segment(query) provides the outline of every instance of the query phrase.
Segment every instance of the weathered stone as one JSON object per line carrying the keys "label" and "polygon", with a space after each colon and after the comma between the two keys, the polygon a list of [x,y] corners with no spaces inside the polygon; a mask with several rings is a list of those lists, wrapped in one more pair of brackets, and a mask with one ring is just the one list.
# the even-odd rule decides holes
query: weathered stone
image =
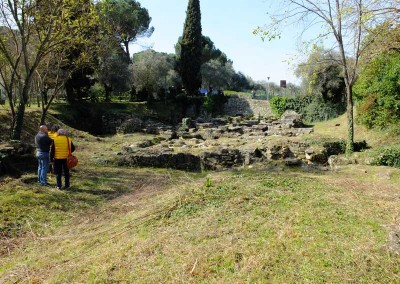
{"label": "weathered stone", "polygon": [[227,131],[229,132],[233,132],[237,133],[242,134],[244,133],[243,128],[244,127],[235,126],[237,127],[233,126],[230,126],[232,127],[228,127]]}
{"label": "weathered stone", "polygon": [[212,123],[197,123],[197,128],[200,129],[206,129],[211,128],[215,125]]}
{"label": "weathered stone", "polygon": [[189,131],[190,128],[194,128],[196,127],[195,125],[195,121],[194,121],[189,117],[187,117],[182,119],[181,130],[188,131]]}
{"label": "weathered stone", "polygon": [[116,163],[121,166],[144,167],[167,168],[175,169],[179,170],[192,171],[194,172],[201,171],[201,162],[200,157],[191,154],[185,153],[179,153],[175,154],[171,153],[164,153],[160,154],[155,154],[127,155],[121,158]]}
{"label": "weathered stone", "polygon": [[214,118],[210,121],[216,126],[225,125],[228,123],[227,119],[223,118]]}
{"label": "weathered stone", "polygon": [[340,165],[344,165],[355,164],[359,163],[353,158],[348,158],[344,156],[335,155],[331,155],[328,159],[328,163],[331,169],[333,168],[337,168]]}
{"label": "weathered stone", "polygon": [[221,136],[223,132],[221,130],[213,128],[209,129],[206,129],[206,130],[203,135],[205,139],[219,139]]}
{"label": "weathered stone", "polygon": [[152,141],[153,140],[145,140],[145,141],[138,143],[137,147],[138,146],[140,148],[146,148],[154,145]]}
{"label": "weathered stone", "polygon": [[253,125],[251,128],[252,131],[257,132],[264,132],[268,130],[268,125],[266,124],[259,124],[257,125]]}
{"label": "weathered stone", "polygon": [[117,133],[125,134],[129,133],[133,133],[138,131],[142,129],[143,123],[144,122],[140,119],[136,117],[131,117],[133,118],[128,119],[121,123],[121,125],[117,127],[116,128]]}
{"label": "weathered stone", "polygon": [[400,256],[400,226],[395,226],[397,227],[393,227],[389,234],[389,239],[388,246],[390,250]]}
{"label": "weathered stone", "polygon": [[290,166],[297,166],[302,164],[302,163],[301,159],[295,158],[285,158],[284,161],[285,165]]}
{"label": "weathered stone", "polygon": [[224,105],[224,114],[237,117],[242,116],[265,117],[271,117],[272,113],[268,101],[262,100],[258,100],[252,99],[248,97],[237,95],[232,95]]}
{"label": "weathered stone", "polygon": [[303,126],[302,117],[302,115],[292,110],[286,110],[281,117],[280,122],[284,127],[285,128],[299,127]]}
{"label": "weathered stone", "polygon": [[251,127],[255,125],[259,124],[258,120],[244,120],[246,121],[242,121],[238,124],[241,126]]}
{"label": "weathered stone", "polygon": [[107,134],[113,134],[117,133],[117,128],[121,126],[122,122],[132,118],[132,116],[128,114],[118,113],[107,113],[102,116],[102,133]]}
{"label": "weathered stone", "polygon": [[37,160],[35,156],[35,149],[32,144],[24,143],[16,140],[12,140],[5,144],[0,145],[0,175],[9,175],[18,176],[27,171],[32,171],[37,168]]}

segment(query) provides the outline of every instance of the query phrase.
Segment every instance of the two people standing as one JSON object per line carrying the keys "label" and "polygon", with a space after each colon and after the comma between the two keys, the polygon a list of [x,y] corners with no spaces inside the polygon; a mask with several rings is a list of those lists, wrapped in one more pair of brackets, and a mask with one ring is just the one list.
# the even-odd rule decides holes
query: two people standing
{"label": "two people standing", "polygon": [[37,151],[38,165],[38,181],[41,185],[48,186],[47,178],[47,174],[49,170],[49,166],[50,160],[54,165],[54,172],[56,176],[57,189],[62,189],[62,176],[63,174],[65,179],[64,184],[64,189],[70,189],[70,173],[66,161],[69,153],[73,152],[75,149],[74,145],[64,129],[59,129],[58,125],[52,127],[51,138],[49,136],[48,129],[46,125],[41,125],[38,133],[35,138],[35,143]]}

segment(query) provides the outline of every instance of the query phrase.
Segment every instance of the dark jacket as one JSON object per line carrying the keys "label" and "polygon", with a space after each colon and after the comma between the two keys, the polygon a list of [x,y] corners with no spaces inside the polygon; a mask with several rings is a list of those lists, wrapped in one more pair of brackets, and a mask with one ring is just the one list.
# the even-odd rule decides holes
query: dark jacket
{"label": "dark jacket", "polygon": [[50,147],[53,141],[52,139],[48,137],[47,133],[41,132],[39,132],[35,137],[35,145],[38,151],[43,152],[48,152],[50,151]]}

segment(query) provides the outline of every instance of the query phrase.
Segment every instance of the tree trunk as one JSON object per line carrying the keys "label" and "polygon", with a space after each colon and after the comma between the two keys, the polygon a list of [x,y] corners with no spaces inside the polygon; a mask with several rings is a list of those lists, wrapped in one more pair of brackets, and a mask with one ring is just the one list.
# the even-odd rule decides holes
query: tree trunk
{"label": "tree trunk", "polygon": [[15,140],[20,140],[21,138],[22,129],[23,125],[24,117],[25,112],[26,104],[23,99],[21,101],[17,109],[15,121],[12,133],[12,139]]}
{"label": "tree trunk", "polygon": [[112,89],[106,84],[102,85],[104,86],[105,94],[105,102],[111,102],[110,94]]}
{"label": "tree trunk", "polygon": [[41,118],[40,121],[40,125],[45,125],[46,123],[45,121],[47,113],[47,108],[42,108]]}
{"label": "tree trunk", "polygon": [[127,61],[128,63],[132,63],[131,61],[129,49],[129,41],[124,41],[125,51],[127,57]]}
{"label": "tree trunk", "polygon": [[346,154],[350,154],[354,152],[354,122],[353,105],[352,90],[352,86],[346,86],[347,104],[347,135],[346,150]]}
{"label": "tree trunk", "polygon": [[12,135],[12,139],[16,140],[20,140],[23,126],[25,111],[29,98],[29,94],[31,81],[32,77],[28,75],[25,80],[25,85],[22,91],[22,93],[19,105],[17,110],[15,122],[13,128]]}

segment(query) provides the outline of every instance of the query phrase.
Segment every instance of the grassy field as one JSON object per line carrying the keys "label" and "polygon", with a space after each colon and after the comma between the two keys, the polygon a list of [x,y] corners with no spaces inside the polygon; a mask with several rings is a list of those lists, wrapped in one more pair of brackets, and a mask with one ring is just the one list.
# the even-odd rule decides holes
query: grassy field
{"label": "grassy field", "polygon": [[[5,178],[0,181],[0,228],[2,236],[0,247],[0,283],[400,283],[400,255],[389,248],[393,234],[400,224],[400,169],[359,165],[341,166],[334,171],[297,169],[276,166],[272,167],[263,165],[220,172],[188,173],[172,170],[117,168],[99,163],[101,159],[114,155],[127,139],[126,135],[99,139],[77,131],[75,140],[80,164],[72,173],[72,190],[67,192],[38,186],[34,174],[27,174],[18,179]],[[345,122],[341,119],[315,125],[315,133],[307,139],[315,140],[332,136],[339,137],[345,133]],[[383,134],[375,135],[360,128],[356,134],[357,141],[367,138],[375,145],[381,144]]]}

